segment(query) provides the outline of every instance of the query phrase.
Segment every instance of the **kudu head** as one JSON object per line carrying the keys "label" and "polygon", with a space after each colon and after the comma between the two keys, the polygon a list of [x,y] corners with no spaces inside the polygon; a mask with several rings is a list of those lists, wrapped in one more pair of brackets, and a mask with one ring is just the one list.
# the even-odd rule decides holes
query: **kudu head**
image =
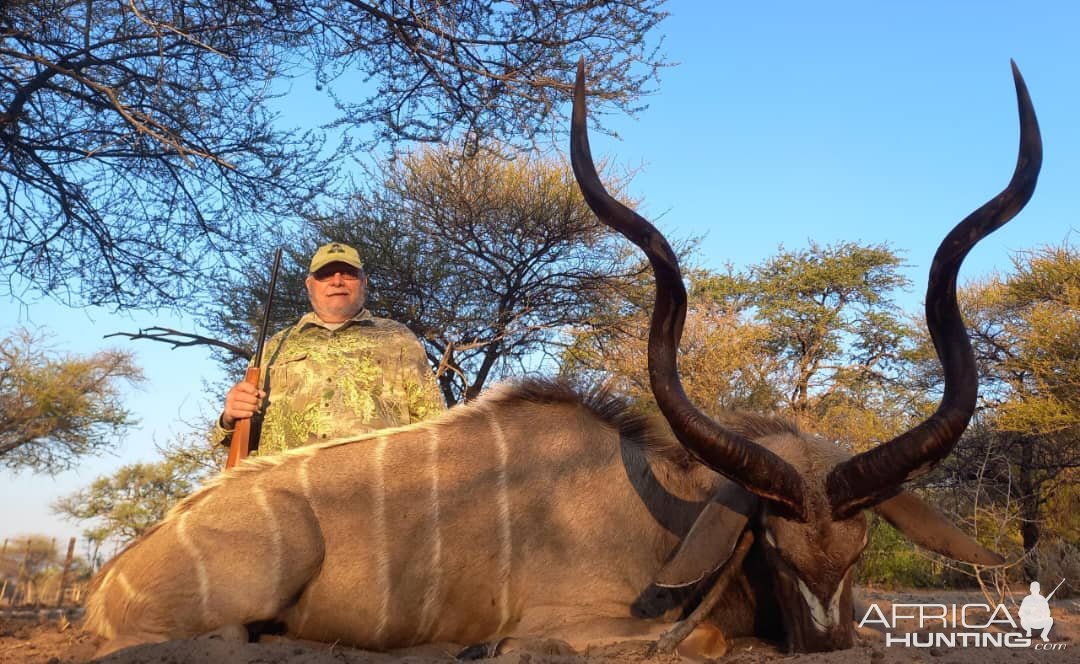
{"label": "kudu head", "polygon": [[956,299],[957,273],[966,254],[981,239],[1014,217],[1033,195],[1043,151],[1038,126],[1024,81],[1013,63],[1021,126],[1019,157],[1013,177],[1005,190],[959,223],[940,244],[931,267],[925,305],[927,325],[944,372],[944,392],[936,412],[918,426],[875,448],[854,457],[815,437],[792,434],[758,435],[706,416],[687,400],[677,371],[676,356],[688,302],[675,252],[654,226],[608,194],[595,171],[587,138],[583,60],[578,66],[571,135],[571,155],[574,172],[585,199],[601,220],[640,247],[650,261],[657,284],[648,345],[648,370],[655,400],[679,441],[698,461],[733,482],[710,502],[656,582],[660,585],[686,585],[724,565],[742,531],[751,529],[763,551],[771,593],[780,614],[789,651],[833,650],[853,646],[850,585],[852,569],[866,544],[867,529],[862,509],[873,508],[917,544],[956,559],[983,565],[1001,564],[1001,558],[978,544],[901,486],[926,473],[948,455],[965,429],[976,405],[977,379],[975,360]]}

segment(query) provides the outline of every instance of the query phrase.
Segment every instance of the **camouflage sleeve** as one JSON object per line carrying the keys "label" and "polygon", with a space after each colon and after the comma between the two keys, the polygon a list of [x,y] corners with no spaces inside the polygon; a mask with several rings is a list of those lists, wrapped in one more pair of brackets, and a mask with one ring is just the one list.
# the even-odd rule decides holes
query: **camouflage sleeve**
{"label": "camouflage sleeve", "polygon": [[403,385],[407,399],[410,423],[429,419],[446,410],[446,406],[422,345],[418,339],[413,336],[411,340],[406,340],[402,352],[402,373]]}
{"label": "camouflage sleeve", "polygon": [[225,429],[221,421],[220,415],[216,420],[210,434],[210,440],[212,448],[219,445],[227,447],[231,444],[233,429]]}

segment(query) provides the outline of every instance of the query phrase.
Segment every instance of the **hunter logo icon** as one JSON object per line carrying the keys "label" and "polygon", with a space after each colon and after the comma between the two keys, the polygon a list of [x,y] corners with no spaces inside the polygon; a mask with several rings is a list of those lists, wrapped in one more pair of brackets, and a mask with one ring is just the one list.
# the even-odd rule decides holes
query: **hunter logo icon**
{"label": "hunter logo icon", "polygon": [[1031,592],[1022,601],[1019,611],[1020,623],[1030,639],[1033,630],[1037,631],[1041,630],[1041,637],[1044,642],[1049,641],[1048,634],[1054,623],[1049,606],[1049,600],[1064,582],[1064,578],[1050,594],[1044,597],[1040,593],[1041,585],[1036,581],[1031,583],[1029,587]]}

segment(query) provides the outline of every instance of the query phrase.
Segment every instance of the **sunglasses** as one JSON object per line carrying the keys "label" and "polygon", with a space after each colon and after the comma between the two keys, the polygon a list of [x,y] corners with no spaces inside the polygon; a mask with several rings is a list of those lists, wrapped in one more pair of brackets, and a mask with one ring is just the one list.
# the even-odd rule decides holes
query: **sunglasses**
{"label": "sunglasses", "polygon": [[318,281],[324,282],[333,278],[335,274],[340,274],[342,279],[348,281],[354,281],[360,279],[360,270],[350,266],[335,266],[323,267],[311,275]]}

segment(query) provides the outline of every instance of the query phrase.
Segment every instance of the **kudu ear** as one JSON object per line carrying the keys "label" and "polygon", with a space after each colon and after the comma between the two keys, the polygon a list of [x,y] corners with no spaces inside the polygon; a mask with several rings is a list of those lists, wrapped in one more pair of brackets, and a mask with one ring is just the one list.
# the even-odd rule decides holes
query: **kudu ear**
{"label": "kudu ear", "polygon": [[1001,556],[983,547],[936,510],[911,492],[901,491],[897,495],[878,504],[873,509],[916,545],[958,561],[985,566],[1001,565],[1006,561]]}
{"label": "kudu ear", "polygon": [[716,492],[699,515],[671,558],[658,573],[654,585],[662,587],[684,587],[696,583],[721,568],[730,558],[750,516],[757,507],[758,498],[733,482],[725,482],[724,486]]}

